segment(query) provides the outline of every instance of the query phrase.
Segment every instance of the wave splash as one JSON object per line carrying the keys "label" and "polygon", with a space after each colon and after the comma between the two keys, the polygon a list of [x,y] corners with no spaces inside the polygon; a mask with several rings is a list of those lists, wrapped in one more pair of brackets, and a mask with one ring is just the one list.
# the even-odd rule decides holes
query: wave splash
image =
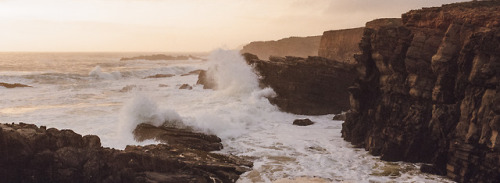
{"label": "wave splash", "polygon": [[[272,88],[260,88],[257,74],[255,74],[250,66],[245,61],[238,51],[232,50],[224,50],[220,49],[211,53],[207,63],[209,68],[207,74],[214,78],[217,88],[216,90],[202,90],[210,94],[201,96],[194,94],[190,97],[200,97],[199,102],[191,104],[189,110],[175,109],[161,109],[156,102],[174,104],[182,100],[179,98],[181,94],[176,97],[155,98],[155,99],[148,98],[147,94],[138,94],[129,102],[125,106],[122,110],[121,129],[121,133],[125,135],[130,135],[137,125],[141,123],[148,123],[157,126],[166,125],[164,126],[183,127],[188,126],[197,130],[217,135],[222,138],[230,138],[239,136],[246,133],[248,128],[254,124],[262,121],[253,115],[264,115],[269,111],[278,111],[276,107],[272,106],[267,99],[276,95]],[[181,91],[184,92],[194,92],[192,91]],[[181,115],[177,113],[180,110]]]}
{"label": "wave splash", "polygon": [[105,72],[102,72],[101,68],[99,65],[95,67],[89,72],[89,76],[98,79],[105,79],[109,80],[113,79],[115,80],[123,78],[120,72],[113,72],[109,73]]}

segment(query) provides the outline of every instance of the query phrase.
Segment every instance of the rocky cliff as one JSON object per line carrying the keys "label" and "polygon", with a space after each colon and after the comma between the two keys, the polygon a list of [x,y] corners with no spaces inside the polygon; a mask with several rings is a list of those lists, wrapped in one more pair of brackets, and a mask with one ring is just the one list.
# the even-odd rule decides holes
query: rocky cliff
{"label": "rocky cliff", "polygon": [[0,124],[0,176],[2,182],[108,182],[112,183],[121,182],[235,182],[243,172],[248,171],[251,164],[236,157],[207,152],[213,150],[219,150],[222,146],[218,137],[196,133],[187,130],[159,127],[143,124],[138,126],[135,131],[136,138],[143,139],[156,139],[167,144],[140,146],[127,146],[125,150],[118,150],[101,147],[100,138],[93,135],[82,136],[70,130],[60,130],[52,128],[48,129],[28,124]]}
{"label": "rocky cliff", "polygon": [[250,53],[256,55],[260,58],[265,59],[269,58],[271,56],[277,56],[281,57],[288,56],[304,57],[313,56],[317,56],[320,42],[322,36],[312,36],[308,37],[294,37],[286,38],[275,41],[260,41],[252,42],[244,46],[240,53]]}
{"label": "rocky cliff", "polygon": [[500,178],[500,140],[498,134],[500,130],[500,85],[499,81],[500,69],[500,1],[478,1],[445,5],[441,7],[416,10],[403,14],[401,21],[393,19],[375,21],[367,24],[360,46],[362,53],[356,56],[359,77],[354,86],[350,87],[352,112],[348,114],[342,130],[343,138],[355,145],[362,147],[385,160],[396,161],[402,160],[406,161],[430,163],[434,166],[423,166],[422,170],[443,174],[459,182],[498,182]]}
{"label": "rocky cliff", "polygon": [[352,29],[337,30],[325,31],[322,35],[318,52],[318,56],[323,57],[330,59],[352,64],[355,63],[354,56],[355,54],[359,54],[361,52],[358,45],[363,35],[364,28],[354,28]]}
{"label": "rocky cliff", "polygon": [[297,114],[302,114],[315,115],[336,113],[336,114],[349,109],[349,94],[347,89],[354,81],[355,76],[353,67],[350,65],[320,57],[310,57],[304,58],[288,56],[286,57],[271,57],[270,61],[260,60],[255,55],[247,54],[243,54],[248,63],[252,65],[257,73],[261,76],[260,81],[264,86],[271,86],[278,96],[269,99],[271,103],[277,105],[281,110]]}

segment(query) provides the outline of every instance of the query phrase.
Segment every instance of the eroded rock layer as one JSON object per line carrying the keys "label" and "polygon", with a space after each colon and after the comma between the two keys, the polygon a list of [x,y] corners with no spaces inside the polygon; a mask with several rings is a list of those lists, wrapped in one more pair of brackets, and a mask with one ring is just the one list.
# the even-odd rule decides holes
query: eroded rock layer
{"label": "eroded rock layer", "polygon": [[349,110],[349,95],[347,88],[353,83],[355,76],[353,69],[351,65],[320,57],[311,57],[305,58],[286,56],[288,57],[271,57],[269,61],[260,60],[255,55],[247,54],[243,54],[248,63],[254,66],[254,68],[261,76],[260,81],[263,85],[272,87],[278,96],[269,99],[271,103],[276,104],[281,110],[297,114],[302,114],[315,115],[336,113]]}
{"label": "eroded rock layer", "polygon": [[100,138],[93,135],[82,136],[70,130],[60,130],[52,128],[48,129],[27,124],[0,124],[0,176],[2,182],[108,182],[112,183],[121,182],[235,182],[243,172],[247,171],[251,163],[232,156],[227,156],[208,152],[208,150],[219,150],[222,146],[218,137],[190,132],[186,130],[178,130],[170,128],[158,128],[148,125],[141,125],[134,133],[143,134],[139,138],[146,139],[157,138],[162,141],[166,140],[170,145],[165,144],[142,146],[127,146],[125,150],[118,150],[101,147]]}
{"label": "eroded rock layer", "polygon": [[336,60],[347,63],[351,63],[351,64],[355,63],[354,56],[355,54],[359,54],[360,50],[358,45],[363,35],[364,28],[359,28],[347,29],[339,30],[335,30],[325,31],[322,36],[318,52],[318,56],[327,58],[332,60]]}
{"label": "eroded rock layer", "polygon": [[379,20],[367,24],[360,46],[362,54],[356,56],[356,61],[360,64],[358,82],[350,88],[352,112],[348,114],[342,130],[343,137],[355,145],[365,148],[375,155],[380,155],[383,160],[433,163],[434,167],[425,166],[425,170],[446,175],[454,180],[461,182],[498,182],[500,178],[500,140],[498,134],[500,130],[500,86],[499,82],[500,68],[500,1],[480,1],[445,5],[441,7],[415,10],[402,15],[402,21],[393,19]]}

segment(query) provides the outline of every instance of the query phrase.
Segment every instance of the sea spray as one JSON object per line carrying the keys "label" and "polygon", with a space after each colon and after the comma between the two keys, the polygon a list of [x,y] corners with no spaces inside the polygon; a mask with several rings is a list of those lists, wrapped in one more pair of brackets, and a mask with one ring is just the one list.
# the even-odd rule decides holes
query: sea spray
{"label": "sea spray", "polygon": [[252,68],[247,65],[244,59],[238,51],[234,50],[227,50],[220,49],[213,51],[209,57],[209,68],[207,72],[209,78],[213,78],[216,84],[216,89],[223,92],[218,92],[226,95],[247,95],[256,90],[259,89],[259,84],[257,76],[252,70]]}
{"label": "sea spray", "polygon": [[122,76],[120,72],[112,72],[110,73],[102,72],[101,68],[99,65],[95,67],[89,72],[89,76],[98,79],[120,79]]}
{"label": "sea spray", "polygon": [[122,142],[133,142],[133,132],[138,124],[145,123],[150,124],[158,127],[163,125],[164,126],[180,128],[184,128],[185,126],[182,121],[181,117],[178,113],[173,110],[169,109],[160,109],[156,103],[144,94],[140,93],[136,93],[132,99],[125,104],[121,111],[120,120],[119,135]]}

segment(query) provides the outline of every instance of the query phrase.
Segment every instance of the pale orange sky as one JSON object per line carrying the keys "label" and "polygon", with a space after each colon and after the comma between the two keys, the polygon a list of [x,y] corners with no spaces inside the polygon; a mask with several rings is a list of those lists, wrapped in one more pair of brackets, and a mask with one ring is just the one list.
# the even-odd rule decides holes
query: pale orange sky
{"label": "pale orange sky", "polygon": [[253,41],[264,40],[274,40],[292,36],[304,36],[321,35],[323,31],[364,26],[365,22],[378,18],[397,17],[410,10],[456,2],[460,0],[0,0],[0,51],[45,51],[52,52],[63,51],[78,52],[101,51],[182,51],[205,52],[219,47],[233,49]]}

